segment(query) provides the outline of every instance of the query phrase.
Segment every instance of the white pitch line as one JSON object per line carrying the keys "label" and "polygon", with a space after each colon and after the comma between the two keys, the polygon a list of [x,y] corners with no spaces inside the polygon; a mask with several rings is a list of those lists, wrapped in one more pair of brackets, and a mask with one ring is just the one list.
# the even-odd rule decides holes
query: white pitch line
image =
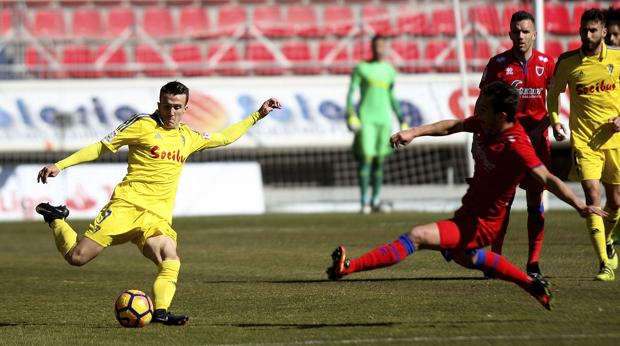
{"label": "white pitch line", "polygon": [[490,341],[529,340],[558,339],[591,339],[595,338],[602,339],[613,339],[620,338],[620,333],[606,333],[602,334],[573,334],[551,335],[506,335],[484,336],[463,336],[441,337],[421,337],[399,338],[363,339],[322,340],[311,340],[294,342],[258,343],[228,344],[207,344],[217,346],[274,346],[297,345],[347,344],[363,344],[388,343],[411,342],[434,342],[467,341]]}

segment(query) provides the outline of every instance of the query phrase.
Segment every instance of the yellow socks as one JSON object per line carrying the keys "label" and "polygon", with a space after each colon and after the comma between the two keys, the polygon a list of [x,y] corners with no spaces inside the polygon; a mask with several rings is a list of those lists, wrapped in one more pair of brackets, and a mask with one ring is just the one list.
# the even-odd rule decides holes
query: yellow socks
{"label": "yellow socks", "polygon": [[603,219],[605,228],[606,241],[607,243],[611,243],[612,241],[612,237],[613,231],[617,224],[619,219],[620,219],[620,215],[619,210],[613,210],[606,205],[604,209],[602,209],[610,215],[608,217]]}
{"label": "yellow socks", "polygon": [[64,256],[74,247],[77,242],[77,234],[71,227],[68,223],[61,219],[56,219],[49,224],[52,229],[55,240],[56,246],[60,253]]}
{"label": "yellow socks", "polygon": [[171,304],[173,298],[176,290],[176,284],[179,273],[180,265],[180,260],[165,260],[158,266],[159,272],[153,284],[154,305],[155,309],[168,309]]}
{"label": "yellow socks", "polygon": [[608,258],[607,259],[606,247],[605,226],[602,217],[594,214],[592,214],[586,217],[586,222],[590,237],[596,253],[599,258],[599,263],[606,262]]}

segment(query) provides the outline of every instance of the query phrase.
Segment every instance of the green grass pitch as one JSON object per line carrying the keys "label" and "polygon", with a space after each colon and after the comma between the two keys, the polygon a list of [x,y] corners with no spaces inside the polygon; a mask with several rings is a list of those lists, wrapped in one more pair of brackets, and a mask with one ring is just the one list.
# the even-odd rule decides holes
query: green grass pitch
{"label": "green grass pitch", "polygon": [[[56,251],[50,231],[42,222],[0,224],[0,345],[89,345],[93,344],[234,345],[433,344],[499,344],[503,345],[620,344],[620,279],[606,283],[592,281],[598,266],[582,220],[573,212],[547,212],[547,229],[540,267],[553,284],[555,297],[554,311],[547,312],[530,296],[515,285],[497,280],[485,280],[480,273],[445,262],[438,252],[422,250],[396,266],[350,276],[339,282],[326,281],[324,271],[330,263],[329,253],[339,244],[346,245],[350,256],[357,256],[377,245],[391,242],[414,225],[435,221],[450,215],[425,213],[400,213],[385,215],[280,215],[175,219],[174,227],[179,235],[179,254],[182,259],[181,273],[172,310],[191,315],[190,324],[184,327],[149,325],[142,329],[124,329],[115,321],[112,304],[123,289],[136,288],[150,292],[156,269],[152,263],[141,256],[132,243],[110,248],[86,266],[79,268],[68,266]],[[503,252],[513,263],[524,268],[527,251],[526,213],[514,212]],[[76,229],[85,230],[87,221],[72,221]]]}

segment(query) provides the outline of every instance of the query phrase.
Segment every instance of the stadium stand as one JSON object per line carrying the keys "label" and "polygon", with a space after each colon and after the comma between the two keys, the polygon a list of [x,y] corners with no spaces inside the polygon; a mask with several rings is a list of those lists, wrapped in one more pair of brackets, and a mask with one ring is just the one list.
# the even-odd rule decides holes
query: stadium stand
{"label": "stadium stand", "polygon": [[313,6],[306,5],[292,5],[287,7],[286,16],[287,30],[292,30],[292,35],[302,37],[317,37],[323,35],[321,29],[320,31],[316,12]]}
{"label": "stadium stand", "polygon": [[364,5],[362,9],[362,20],[370,29],[373,33],[388,36],[393,34],[393,32],[391,20],[392,16],[390,14],[388,6],[384,5],[372,5]]}
{"label": "stadium stand", "polygon": [[115,38],[133,31],[135,25],[135,21],[134,14],[132,9],[127,7],[114,7],[107,10],[107,20],[104,27],[104,36],[110,38]]}
{"label": "stadium stand", "polygon": [[492,4],[475,4],[468,8],[468,13],[467,17],[469,21],[474,23],[482,27],[487,32],[493,35],[500,35],[505,32],[502,27],[500,23],[499,15],[496,6]]}
{"label": "stadium stand", "polygon": [[397,11],[395,33],[397,35],[407,34],[417,36],[425,36],[431,34],[430,25],[427,13],[423,11],[407,5],[399,5]]}
{"label": "stadium stand", "polygon": [[143,10],[142,27],[146,34],[154,38],[169,38],[177,35],[176,26],[170,10],[164,7],[148,7]]}
{"label": "stadium stand", "polygon": [[201,48],[198,44],[190,43],[180,43],[172,46],[171,51],[172,58],[178,65],[178,71],[185,76],[204,76],[212,74],[210,70],[203,68],[205,61]]}
{"label": "stadium stand", "polygon": [[78,38],[85,38],[96,39],[103,38],[104,28],[100,12],[99,10],[92,8],[78,8],[73,12],[72,23],[72,36]]}
{"label": "stadium stand", "polygon": [[178,34],[185,37],[194,37],[192,38],[208,37],[208,34],[212,32],[211,23],[205,8],[194,6],[185,6],[180,9],[178,25],[179,23],[179,29]]}
{"label": "stadium stand", "polygon": [[571,27],[571,19],[569,11],[565,3],[556,2],[552,3],[545,3],[544,7],[545,9],[545,27],[546,31],[553,34],[566,35],[574,34],[575,33]]}
{"label": "stadium stand", "polygon": [[324,7],[323,18],[323,27],[325,35],[346,36],[353,29],[353,25],[355,21],[354,14],[352,8],[348,6],[334,5],[327,5]]}
{"label": "stadium stand", "polygon": [[59,39],[66,37],[66,26],[64,16],[64,11],[60,9],[40,9],[35,12],[32,34],[36,37],[42,38]]}

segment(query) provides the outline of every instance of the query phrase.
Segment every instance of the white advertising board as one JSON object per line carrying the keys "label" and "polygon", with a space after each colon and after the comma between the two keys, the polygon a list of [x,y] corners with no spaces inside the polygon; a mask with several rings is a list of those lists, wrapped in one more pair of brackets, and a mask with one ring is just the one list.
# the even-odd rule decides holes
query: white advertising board
{"label": "white advertising board", "polygon": [[[108,201],[116,184],[121,181],[126,172],[126,164],[84,164],[66,169],[57,177],[49,179],[46,185],[36,182],[37,173],[43,167],[38,165],[0,166],[0,221],[39,219],[39,215],[35,213],[34,208],[39,202],[49,202],[53,204],[66,204],[70,210],[70,219],[92,219]],[[241,162],[239,163],[188,163],[184,168],[179,184],[173,216],[233,215],[242,214],[264,214],[265,207],[260,166],[254,162]]]}
{"label": "white advertising board", "polygon": [[[190,89],[189,109],[183,121],[198,131],[218,131],[256,110],[264,100],[270,97],[278,97],[284,106],[282,110],[277,110],[250,130],[248,134],[232,145],[251,147],[338,146],[350,145],[352,136],[345,126],[345,102],[349,80],[348,76],[318,76],[314,77],[240,78],[199,78],[182,80]],[[168,81],[159,79],[105,80],[4,81],[0,86],[0,151],[26,151],[75,150],[99,140],[132,114],[153,112],[156,108],[159,88]],[[470,111],[464,112],[461,106],[461,87],[458,75],[398,75],[395,89],[406,119],[413,126],[445,119],[462,118],[466,113],[470,114],[477,96],[480,74],[469,75],[469,99]],[[54,122],[57,112],[69,114],[69,124],[63,129]],[[444,141],[463,141],[456,137],[447,137]],[[569,104],[565,99],[562,104]]]}

